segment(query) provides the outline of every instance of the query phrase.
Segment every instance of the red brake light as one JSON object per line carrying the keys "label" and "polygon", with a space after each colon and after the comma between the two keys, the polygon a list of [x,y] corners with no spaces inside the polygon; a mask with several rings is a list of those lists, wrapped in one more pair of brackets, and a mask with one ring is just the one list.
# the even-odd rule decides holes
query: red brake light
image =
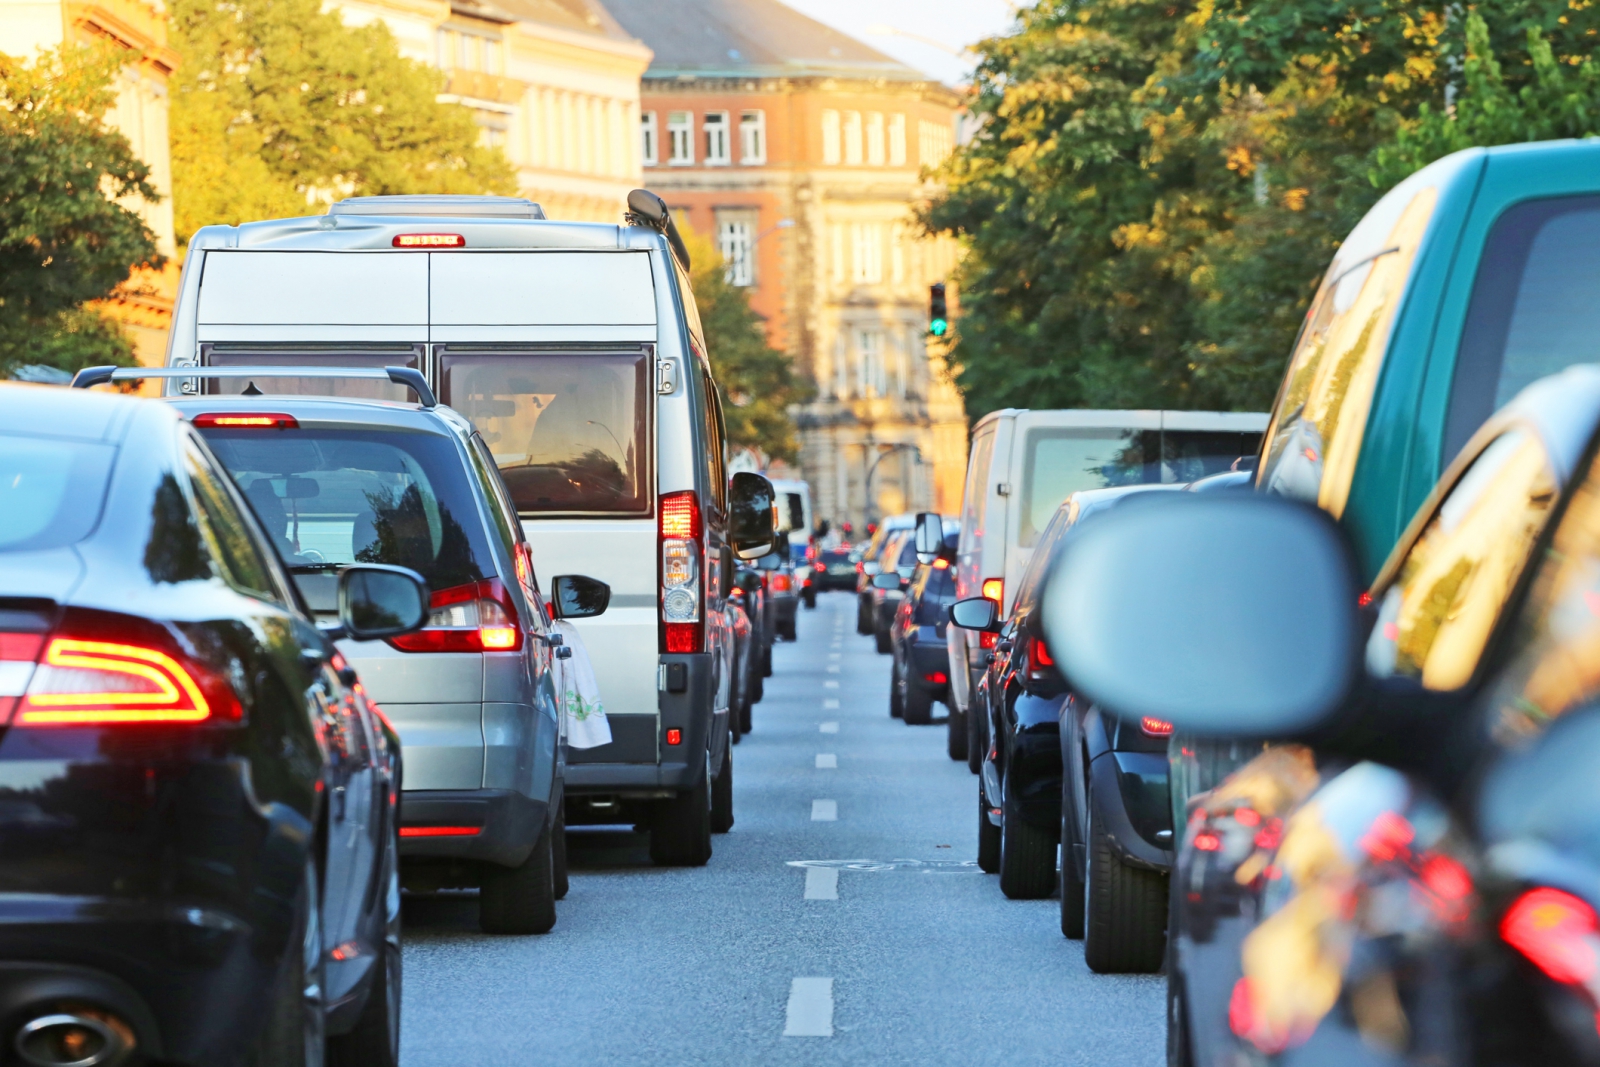
{"label": "red brake light", "polygon": [[1597,920],[1595,911],[1581,899],[1560,890],[1544,887],[1528,891],[1518,898],[1505,913],[1500,926],[1501,937],[1557,982],[1581,984],[1590,982],[1600,970],[1600,958],[1597,954]]}
{"label": "red brake light", "polygon": [[399,831],[399,837],[407,838],[465,837],[478,835],[481,831],[482,827],[458,826],[402,826]]}
{"label": "red brake light", "polygon": [[660,535],[665,538],[698,540],[702,532],[701,515],[696,495],[692,492],[680,492],[663,496],[660,501]]}
{"label": "red brake light", "polygon": [[1365,608],[1369,606],[1373,603],[1373,599],[1371,591],[1361,593],[1358,597],[1358,608]]}
{"label": "red brake light", "polygon": [[950,565],[948,560],[942,557],[940,557],[935,559],[932,565],[936,569],[947,569]]}
{"label": "red brake light", "polygon": [[677,746],[682,744],[682,730],[678,728],[669,728],[666,732],[666,743],[670,746]]}
{"label": "red brake light", "polygon": [[700,570],[702,519],[697,496],[692,490],[663,495],[658,503],[661,597],[661,651],[671,653],[690,653],[703,651],[704,646],[704,627],[701,613],[702,595]]}
{"label": "red brake light", "polygon": [[1200,851],[1212,852],[1220,850],[1221,841],[1219,836],[1209,831],[1204,831],[1195,835],[1193,842],[1195,848]]}
{"label": "red brake light", "polygon": [[929,683],[942,685],[948,683],[948,676],[943,672],[936,671],[924,675],[924,680]]}
{"label": "red brake light", "polygon": [[297,419],[292,415],[280,413],[226,413],[215,412],[198,414],[192,420],[192,425],[200,429],[216,428],[221,429],[281,429],[298,428]]}
{"label": "red brake light", "polygon": [[768,587],[775,592],[788,592],[791,587],[791,580],[788,575],[780,572],[770,572],[768,575]]}
{"label": "red brake light", "polygon": [[1032,640],[1031,659],[1035,667],[1049,668],[1054,666],[1054,660],[1050,655],[1046,643],[1037,637]]}
{"label": "red brake light", "polygon": [[1173,731],[1173,725],[1169,722],[1146,716],[1141,718],[1140,725],[1143,732],[1151,736],[1170,736]]}
{"label": "red brake light", "polygon": [[981,587],[981,597],[995,601],[998,605],[1003,603],[1003,578],[990,578],[983,581]]}
{"label": "red brake light", "polygon": [[458,234],[418,233],[396,235],[392,241],[392,247],[412,249],[455,248],[467,247],[464,236]]}
{"label": "red brake light", "polygon": [[988,650],[997,648],[998,640],[998,634],[994,632],[980,632],[979,639],[980,649]]}
{"label": "red brake light", "polygon": [[430,601],[430,617],[424,629],[389,639],[394,647],[406,652],[460,652],[515,651],[521,649],[523,637],[514,603],[502,582],[497,577],[433,592]]}

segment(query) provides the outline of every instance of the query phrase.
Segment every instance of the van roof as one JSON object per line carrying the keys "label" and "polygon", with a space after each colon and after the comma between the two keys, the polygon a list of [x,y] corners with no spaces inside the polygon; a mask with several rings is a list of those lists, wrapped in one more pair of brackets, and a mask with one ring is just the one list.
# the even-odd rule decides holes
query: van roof
{"label": "van roof", "polygon": [[479,195],[385,195],[347,198],[331,205],[328,212],[329,216],[406,216],[546,220],[546,215],[540,205],[525,198]]}
{"label": "van roof", "polygon": [[[461,235],[468,250],[517,249],[668,250],[665,236],[645,227],[603,223],[554,221],[522,215],[483,212],[423,215],[404,210],[379,215],[365,205],[358,206],[331,214],[202,227],[194,236],[189,247],[201,249],[308,251],[393,251],[396,255],[415,254],[417,250],[447,255],[451,249],[434,247],[423,249],[396,248],[393,241],[401,235],[424,233]],[[418,198],[359,198],[372,201],[410,201]],[[439,198],[455,201],[465,198]]]}
{"label": "van roof", "polygon": [[1097,428],[1101,427],[1252,432],[1265,431],[1269,416],[1266,412],[1227,412],[1166,409],[1029,409],[1005,408],[987,414],[975,423],[974,430],[990,421],[1005,418],[1025,420],[1032,425],[1050,425]]}

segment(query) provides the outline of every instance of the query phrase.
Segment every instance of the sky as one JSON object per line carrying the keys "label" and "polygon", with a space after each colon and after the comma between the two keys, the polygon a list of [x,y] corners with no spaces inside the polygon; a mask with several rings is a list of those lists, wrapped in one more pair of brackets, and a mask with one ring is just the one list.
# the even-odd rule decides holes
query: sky
{"label": "sky", "polygon": [[[1008,0],[784,0],[788,5],[817,20],[853,36],[884,53],[953,85],[963,82],[972,69],[972,56],[951,54],[990,36],[1005,32],[1013,19],[1014,4]],[[898,33],[883,32],[891,28]]]}

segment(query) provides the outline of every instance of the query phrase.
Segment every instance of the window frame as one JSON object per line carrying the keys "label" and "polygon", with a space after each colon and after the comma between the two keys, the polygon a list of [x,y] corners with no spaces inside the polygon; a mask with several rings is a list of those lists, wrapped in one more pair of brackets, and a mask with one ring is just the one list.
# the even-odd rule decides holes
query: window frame
{"label": "window frame", "polygon": [[[667,111],[668,166],[691,166],[695,165],[694,146],[694,115],[693,111]],[[680,143],[686,154],[679,155]]]}
{"label": "window frame", "polygon": [[705,152],[703,161],[706,166],[728,167],[733,164],[731,137],[731,113],[725,110],[704,112],[701,119],[701,129],[704,136]]}
{"label": "window frame", "polygon": [[640,150],[641,166],[654,167],[660,165],[660,128],[658,122],[658,112],[652,111],[641,112],[640,129]]}
{"label": "window frame", "polygon": [[739,130],[741,155],[740,165],[764,165],[767,161],[767,136],[764,109],[745,109],[740,112]]}

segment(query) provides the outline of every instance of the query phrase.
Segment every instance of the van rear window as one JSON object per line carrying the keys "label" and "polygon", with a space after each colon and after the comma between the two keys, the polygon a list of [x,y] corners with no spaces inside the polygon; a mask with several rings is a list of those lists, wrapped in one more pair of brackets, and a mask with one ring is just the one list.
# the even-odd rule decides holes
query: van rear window
{"label": "van rear window", "polygon": [[520,515],[577,514],[648,515],[652,509],[649,421],[653,398],[648,357],[643,353],[528,353],[445,350],[440,365],[441,399],[473,422],[487,443]]}

